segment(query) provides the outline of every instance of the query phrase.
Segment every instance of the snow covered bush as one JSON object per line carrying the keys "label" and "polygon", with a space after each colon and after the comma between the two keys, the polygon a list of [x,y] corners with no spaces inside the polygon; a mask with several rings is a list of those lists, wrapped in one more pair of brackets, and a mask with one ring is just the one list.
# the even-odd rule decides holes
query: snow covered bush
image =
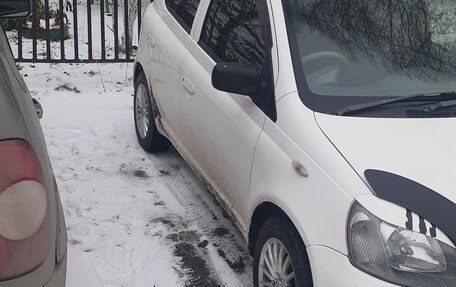
{"label": "snow covered bush", "polygon": [[[51,21],[50,26],[60,26],[60,21],[61,13],[63,13],[64,25],[68,25],[68,18],[66,12],[73,12],[73,6],[71,0],[64,0],[62,8],[63,12],[61,11],[60,6],[59,0],[49,0],[49,14]],[[38,20],[37,27],[42,27],[43,20],[45,20],[45,4],[44,0],[36,0],[37,9],[38,13]]]}
{"label": "snow covered bush", "polygon": [[[36,15],[32,15],[25,19],[19,19],[21,20],[13,19],[6,19],[1,21],[2,27],[4,30],[8,30],[17,29],[20,22],[23,27],[32,27],[34,20],[37,28],[45,28],[46,11],[45,4],[44,0],[37,0],[33,1],[34,6],[35,4],[34,10]],[[50,25],[51,27],[60,26],[60,22],[61,8],[60,10],[59,0],[49,0],[49,7]],[[63,0],[63,11],[64,25],[68,25],[68,18],[66,14],[68,12],[72,12],[72,2],[69,0]]]}

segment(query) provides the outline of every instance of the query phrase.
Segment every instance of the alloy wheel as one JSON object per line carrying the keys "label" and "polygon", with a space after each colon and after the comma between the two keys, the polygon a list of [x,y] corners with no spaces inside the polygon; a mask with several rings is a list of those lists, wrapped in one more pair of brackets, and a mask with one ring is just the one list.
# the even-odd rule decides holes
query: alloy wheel
{"label": "alloy wheel", "polygon": [[139,84],[136,92],[135,103],[136,127],[141,138],[145,139],[147,135],[149,130],[150,112],[150,100],[146,88],[143,84]]}
{"label": "alloy wheel", "polygon": [[283,243],[279,240],[271,237],[263,246],[259,261],[258,280],[260,287],[296,287],[294,267],[289,253]]}

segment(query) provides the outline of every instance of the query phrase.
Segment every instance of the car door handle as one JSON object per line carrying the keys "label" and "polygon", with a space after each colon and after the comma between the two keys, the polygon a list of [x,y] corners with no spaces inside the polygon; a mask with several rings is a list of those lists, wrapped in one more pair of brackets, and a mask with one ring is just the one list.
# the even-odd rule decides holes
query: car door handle
{"label": "car door handle", "polygon": [[190,79],[188,77],[184,76],[182,78],[182,84],[187,91],[190,95],[194,95],[196,90],[194,85]]}

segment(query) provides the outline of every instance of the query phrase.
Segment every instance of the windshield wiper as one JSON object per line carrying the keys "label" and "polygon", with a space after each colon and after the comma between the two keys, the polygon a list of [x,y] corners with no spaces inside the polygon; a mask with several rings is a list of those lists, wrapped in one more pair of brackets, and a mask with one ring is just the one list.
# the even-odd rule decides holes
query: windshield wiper
{"label": "windshield wiper", "polygon": [[446,108],[451,107],[452,107],[456,106],[456,100],[450,100],[446,101],[441,101],[434,104],[425,109],[425,111],[427,111],[431,112]]}
{"label": "windshield wiper", "polygon": [[[442,101],[443,96],[445,98],[451,97],[452,98],[456,97],[456,91],[446,91],[448,92],[432,93],[423,93],[406,96],[386,99],[377,101],[360,104],[348,106],[338,111],[337,115],[341,116],[349,114],[356,112],[368,110],[374,108],[382,107],[383,106],[396,103],[412,101],[417,100],[424,100],[441,101],[435,105],[446,103],[451,101]],[[456,106],[456,99],[454,103]],[[439,107],[435,108],[438,109]]]}

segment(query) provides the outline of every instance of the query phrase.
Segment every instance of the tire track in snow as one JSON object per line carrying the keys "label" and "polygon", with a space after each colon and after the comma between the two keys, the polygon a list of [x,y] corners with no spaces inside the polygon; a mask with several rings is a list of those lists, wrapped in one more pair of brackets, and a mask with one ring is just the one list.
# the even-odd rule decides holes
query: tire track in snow
{"label": "tire track in snow", "polygon": [[[214,197],[207,188],[199,188],[186,183],[188,179],[195,176],[192,170],[184,162],[185,169],[180,169],[176,171],[165,182],[173,193],[180,204],[186,208],[191,220],[197,222],[199,228],[203,231],[209,242],[217,248],[217,256],[219,256],[235,271],[242,286],[253,286],[253,261],[249,253],[242,236],[230,220],[224,218],[224,213],[216,202],[212,204]],[[152,156],[148,157],[153,161],[158,161],[165,171],[169,163],[161,156]],[[218,277],[216,266],[210,266],[213,275]],[[216,232],[222,230],[222,232]]]}
{"label": "tire track in snow", "polygon": [[[80,187],[87,187],[86,180],[95,180],[100,183],[110,178],[115,178],[120,175],[130,177],[134,175],[132,170],[142,171],[145,175],[140,186],[136,180],[136,189],[142,189],[144,184],[163,184],[186,211],[185,217],[182,221],[196,223],[199,239],[209,243],[204,247],[198,246],[197,240],[189,243],[195,246],[195,251],[186,257],[202,258],[207,265],[210,278],[215,279],[216,284],[204,277],[205,269],[198,269],[195,277],[188,276],[191,287],[213,286],[217,284],[232,287],[252,286],[252,262],[243,238],[230,221],[224,218],[223,211],[214,201],[213,197],[203,185],[177,152],[173,151],[160,155],[147,155],[138,147],[123,139],[123,132],[114,124],[92,124],[86,132],[75,129],[46,129],[48,145],[53,149],[53,160],[64,160],[54,164],[62,190],[68,190],[68,195],[73,194],[70,198],[75,198],[72,183],[78,182]],[[106,222],[107,218],[99,218],[101,226],[95,229],[92,223],[76,223],[88,213],[93,205],[87,197],[82,200],[65,202],[67,215],[69,220],[70,238],[85,253],[84,257],[90,262],[98,266],[97,270],[105,283],[124,286],[137,286],[131,280],[134,272],[140,270],[131,265],[132,258],[125,258],[121,256],[131,256],[134,249],[131,243],[107,242],[109,249],[98,245],[89,238],[95,236],[105,236],[108,223],[115,228],[122,228],[126,223],[124,219],[114,218],[112,223]],[[155,171],[156,175],[148,174],[140,167]],[[227,269],[227,264],[236,272],[223,274]],[[133,164],[124,167],[119,164],[129,161]],[[187,227],[181,226],[182,231],[192,231]],[[89,191],[78,190],[78,193],[90,194]],[[110,158],[106,163],[98,161]],[[149,158],[144,162],[140,159],[145,157]],[[178,250],[178,244],[171,243]],[[182,258],[182,268],[186,267]],[[99,204],[107,204],[100,200]],[[74,159],[68,162],[68,157]]]}

